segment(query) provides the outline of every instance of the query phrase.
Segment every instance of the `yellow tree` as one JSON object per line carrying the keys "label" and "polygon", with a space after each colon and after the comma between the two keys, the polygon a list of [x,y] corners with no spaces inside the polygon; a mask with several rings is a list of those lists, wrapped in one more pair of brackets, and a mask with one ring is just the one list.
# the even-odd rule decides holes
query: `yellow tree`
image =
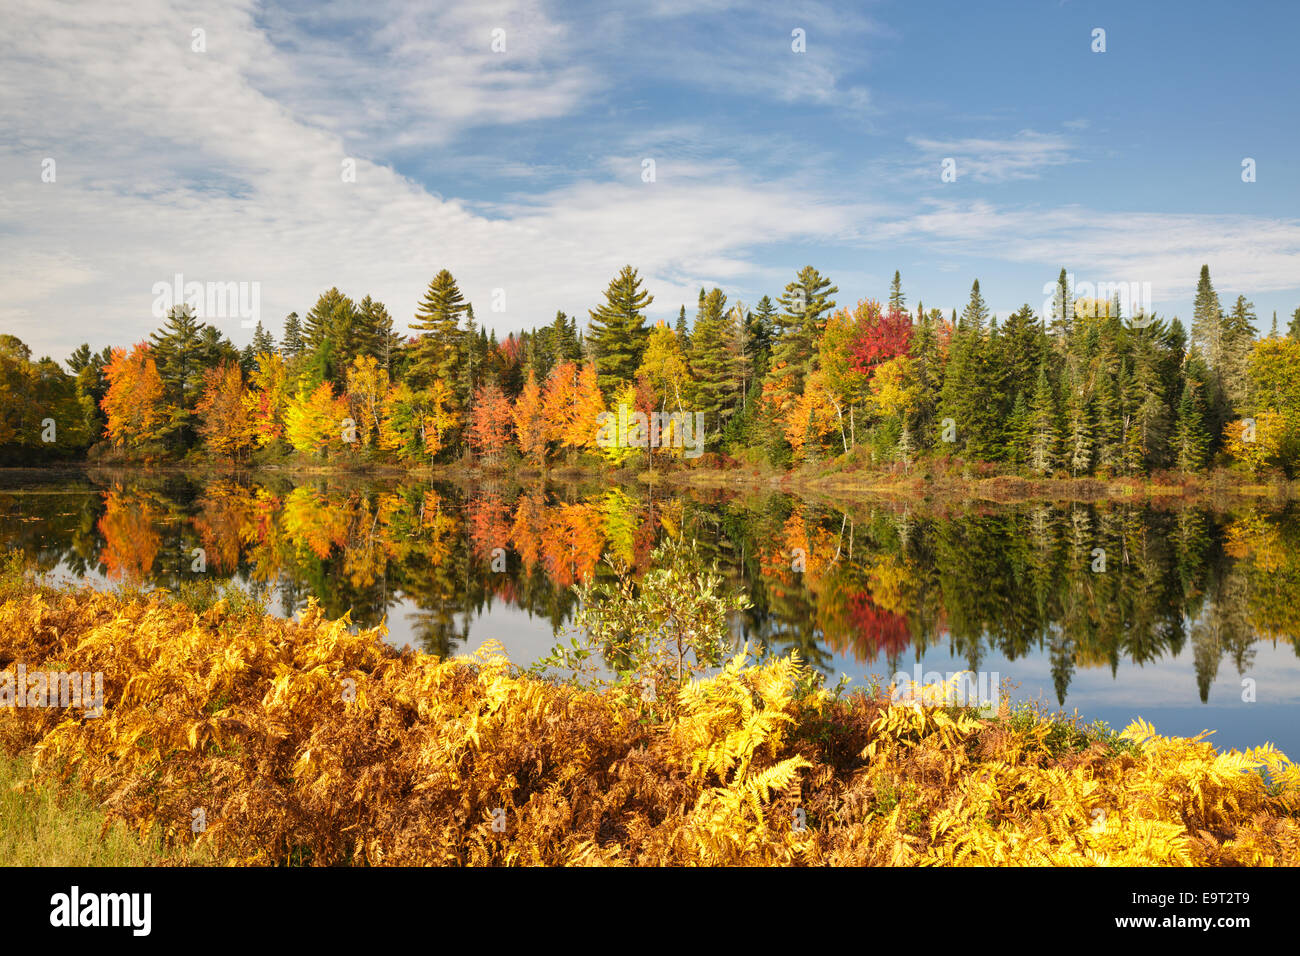
{"label": "yellow tree", "polygon": [[341,446],[343,441],[343,421],[347,416],[347,406],[344,400],[334,395],[332,384],[323,381],[317,388],[309,393],[302,386],[290,402],[285,417],[286,438],[296,451],[322,456],[330,446]]}
{"label": "yellow tree", "polygon": [[912,360],[905,356],[898,356],[883,363],[877,367],[869,385],[869,400],[873,408],[883,417],[904,416],[915,408],[919,397],[919,390],[912,373]]}
{"label": "yellow tree", "polygon": [[541,392],[534,373],[530,366],[524,386],[512,409],[512,416],[517,444],[522,455],[540,467],[545,463],[547,448],[546,423]]}
{"label": "yellow tree", "polygon": [[645,375],[661,399],[661,409],[670,403],[679,412],[684,410],[685,393],[691,382],[689,369],[676,333],[660,321],[650,332],[645,353],[638,374]]}
{"label": "yellow tree", "polygon": [[1283,414],[1273,411],[1263,411],[1253,419],[1241,419],[1228,423],[1224,430],[1225,447],[1231,456],[1246,465],[1252,474],[1257,474],[1271,465],[1279,463],[1279,458],[1288,430],[1287,422]]}
{"label": "yellow tree", "polygon": [[384,409],[384,402],[389,389],[389,378],[387,370],[379,366],[377,359],[369,354],[356,357],[346,370],[346,390],[350,413],[356,425],[357,437],[360,444],[369,447],[379,436]]}
{"label": "yellow tree", "polygon": [[257,356],[256,367],[250,375],[249,386],[245,394],[245,403],[249,420],[257,445],[262,448],[284,437],[284,418],[291,396],[288,380],[288,368],[282,357],[276,353],[262,353]]}
{"label": "yellow tree", "polygon": [[414,390],[404,381],[391,386],[385,398],[380,426],[380,447],[394,451],[404,460],[436,457],[446,446],[460,419],[454,409],[454,397],[449,387],[441,380],[435,380],[428,389]]}

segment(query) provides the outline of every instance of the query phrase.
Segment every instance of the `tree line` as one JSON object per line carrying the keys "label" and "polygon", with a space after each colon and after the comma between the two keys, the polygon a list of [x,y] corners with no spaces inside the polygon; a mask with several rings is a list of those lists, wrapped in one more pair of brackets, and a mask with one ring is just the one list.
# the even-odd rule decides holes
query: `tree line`
{"label": "tree line", "polygon": [[897,271],[887,299],[837,308],[837,287],[812,266],[803,267],[777,298],[733,304],[720,288],[701,289],[692,320],[682,304],[674,324],[647,320],[654,298],[630,264],[612,279],[584,324],[560,311],[551,323],[499,339],[481,325],[450,271],[440,270],[430,283],[406,331],[399,330],[384,303],[328,289],[305,315],[289,314],[278,342],[260,323],[243,351],[183,304],[171,309],[162,327],[131,348],[80,346],[62,366],[47,357],[33,362],[28,348],[12,335],[0,340],[0,456],[9,463],[91,454],[151,458],[200,454],[252,464],[298,454],[333,462],[437,463],[469,458],[489,465],[545,467],[557,461],[639,466],[681,449],[615,445],[599,439],[601,413],[702,412],[708,450],[787,467],[843,456],[865,464],[911,463],[921,456],[987,463],[1032,476],[1139,475],[1166,469],[1193,471],[1233,459],[1255,472],[1277,469],[1291,477],[1300,451],[1300,307],[1285,332],[1256,333],[1254,306],[1242,295],[1225,311],[1203,265],[1190,326],[1138,310],[1125,317],[1119,300],[1075,299],[1064,268],[1047,315],[1026,304],[1000,321],[988,308],[977,279],[962,313],[908,306]]}

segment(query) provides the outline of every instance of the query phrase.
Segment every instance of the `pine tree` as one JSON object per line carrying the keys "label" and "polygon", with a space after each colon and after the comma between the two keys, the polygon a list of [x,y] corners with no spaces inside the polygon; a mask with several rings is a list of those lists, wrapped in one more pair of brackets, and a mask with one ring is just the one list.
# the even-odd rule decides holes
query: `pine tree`
{"label": "pine tree", "polygon": [[1093,464],[1095,440],[1094,435],[1094,412],[1092,404],[1079,388],[1072,392],[1068,405],[1065,442],[1066,463],[1072,475],[1076,477],[1089,472]]}
{"label": "pine tree", "polygon": [[889,309],[901,312],[905,310],[905,297],[901,289],[901,277],[900,272],[896,269],[891,285],[888,303]]}
{"label": "pine tree", "polygon": [[1192,344],[1199,349],[1208,367],[1209,375],[1205,397],[1206,424],[1212,436],[1218,436],[1231,415],[1225,374],[1228,368],[1229,340],[1226,320],[1210,278],[1208,266],[1203,264],[1197,286],[1191,334]]}
{"label": "pine tree", "polygon": [[1290,322],[1288,326],[1288,337],[1300,340],[1300,307],[1297,307],[1293,314]]}
{"label": "pine tree", "polygon": [[973,283],[969,301],[961,316],[960,325],[967,330],[982,334],[989,319],[989,311],[980,291],[979,282],[977,278]]}
{"label": "pine tree", "polygon": [[766,374],[769,366],[773,339],[776,327],[775,322],[776,310],[768,295],[764,295],[746,317],[745,340],[746,353],[753,373],[758,378]]}
{"label": "pine tree", "polygon": [[1029,435],[1026,459],[1030,471],[1041,477],[1049,475],[1056,466],[1060,442],[1058,412],[1055,395],[1048,377],[1046,362],[1039,366],[1033,401],[1029,413]]}
{"label": "pine tree", "polygon": [[256,325],[250,345],[254,356],[265,354],[271,354],[275,352],[275,344],[273,336],[263,328],[262,323],[259,321]]}
{"label": "pine tree", "polygon": [[481,336],[475,318],[472,305],[467,305],[465,312],[465,328],[461,331],[456,392],[460,407],[472,409],[473,404],[472,399],[478,389],[482,379],[482,367],[486,359],[487,343]]}
{"label": "pine tree", "polygon": [[1196,471],[1205,464],[1208,439],[1205,428],[1205,418],[1202,404],[1192,381],[1188,380],[1184,385],[1179,405],[1173,437],[1174,464],[1183,471]]}
{"label": "pine tree", "polygon": [[636,269],[627,264],[610,282],[605,291],[605,302],[594,310],[590,310],[590,341],[595,360],[599,385],[605,395],[611,395],[621,386],[632,382],[642,359],[649,331],[645,324],[644,309],[654,301],[653,296],[643,289]]}
{"label": "pine tree", "polygon": [[726,309],[726,297],[720,288],[715,288],[707,294],[701,315],[696,325],[689,354],[690,369],[695,381],[694,398],[697,410],[704,413],[707,433],[711,435],[717,434],[735,409],[738,393],[736,377],[736,343],[730,328],[730,317]]}
{"label": "pine tree", "polygon": [[366,295],[358,305],[357,326],[358,332],[357,355],[368,355],[376,359],[379,367],[391,372],[401,347],[402,337],[395,331],[393,320],[384,304]]}
{"label": "pine tree", "polygon": [[421,333],[412,350],[408,379],[416,389],[428,388],[435,382],[442,382],[453,390],[457,376],[457,367],[461,357],[462,333],[460,322],[468,306],[452,274],[447,269],[441,269],[431,281],[421,302],[416,311],[412,329]]}
{"label": "pine tree", "polygon": [[347,366],[358,352],[358,313],[354,302],[335,286],[322,294],[303,320],[303,336],[308,357],[309,378],[313,384],[329,380],[340,392],[345,384]]}
{"label": "pine tree", "polygon": [[281,348],[281,353],[286,357],[292,359],[301,356],[305,349],[305,342],[303,337],[299,318],[296,312],[291,312],[285,319]]}
{"label": "pine tree", "polygon": [[807,372],[815,351],[815,345],[823,330],[826,318],[837,304],[830,297],[839,291],[812,266],[806,266],[786,288],[779,300],[783,310],[775,318],[778,332],[773,347],[773,366],[783,364],[794,371],[797,386],[801,387],[803,375]]}
{"label": "pine tree", "polygon": [[678,317],[676,323],[675,332],[677,336],[679,345],[684,352],[689,346],[689,331],[684,303],[680,308]]}
{"label": "pine tree", "polygon": [[1247,407],[1249,387],[1248,360],[1256,337],[1254,305],[1239,294],[1232,309],[1224,318],[1223,386],[1225,394],[1233,409],[1239,412]]}
{"label": "pine tree", "polygon": [[1073,330],[1074,309],[1069,278],[1065,268],[1061,268],[1054,293],[1051,329],[1055,347],[1060,354],[1065,352]]}
{"label": "pine tree", "polygon": [[151,334],[151,355],[163,384],[163,400],[166,406],[166,421],[161,436],[184,449],[190,447],[195,439],[193,424],[195,407],[203,388],[203,375],[209,366],[204,362],[208,356],[203,333],[205,327],[188,305],[177,305],[170,310],[163,328]]}

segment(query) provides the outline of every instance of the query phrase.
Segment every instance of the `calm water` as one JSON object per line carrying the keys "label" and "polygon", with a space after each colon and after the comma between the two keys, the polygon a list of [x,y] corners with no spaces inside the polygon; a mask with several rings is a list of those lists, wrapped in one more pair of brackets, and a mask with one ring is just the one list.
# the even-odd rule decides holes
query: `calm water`
{"label": "calm water", "polygon": [[20,548],[52,574],[110,587],[119,582],[172,586],[194,576],[195,549],[203,549],[207,576],[229,579],[267,598],[274,613],[289,615],[312,595],[332,614],[369,626],[386,620],[390,642],[444,654],[470,652],[490,637],[502,641],[516,663],[528,664],[548,651],[574,612],[573,582],[609,571],[606,558],[644,569],[656,541],[665,534],[692,536],[753,604],[734,621],[734,636],[775,652],[795,650],[835,679],[843,672],[856,683],[920,667],[923,673],[974,669],[1014,682],[1014,695],[1122,726],[1141,715],[1166,734],[1194,734],[1209,728],[1221,749],[1272,741],[1293,756],[1300,755],[1300,531],[1297,511],[1256,508],[1230,512],[1123,505],[961,505],[938,510],[914,504],[815,505],[789,496],[653,495],[641,488],[479,486],[467,491],[443,485],[328,479],[295,484],[280,476],[198,483],[178,476],[0,477],[0,545]]}

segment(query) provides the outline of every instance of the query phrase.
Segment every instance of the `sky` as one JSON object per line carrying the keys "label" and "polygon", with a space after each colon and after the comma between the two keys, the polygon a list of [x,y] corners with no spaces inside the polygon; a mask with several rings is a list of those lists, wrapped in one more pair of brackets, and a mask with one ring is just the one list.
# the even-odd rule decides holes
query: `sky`
{"label": "sky", "polygon": [[[242,347],[252,311],[278,337],[285,313],[305,313],[326,288],[380,299],[404,328],[434,273],[450,268],[484,324],[500,335],[550,322],[558,309],[585,320],[616,271],[632,263],[654,296],[651,318],[693,315],[700,286],[720,286],[734,303],[778,294],[809,263],[836,282],[840,306],[885,296],[897,269],[910,307],[962,308],[974,278],[1000,317],[1026,302],[1040,312],[1062,266],[1080,283],[1139,283],[1157,314],[1188,319],[1200,266],[1207,263],[1225,308],[1244,293],[1266,333],[1275,309],[1283,330],[1300,301],[1300,75],[1294,56],[1300,5],[1289,2],[895,2],[743,4],[716,0],[642,0],[636,4],[496,2],[422,4],[397,0],[316,3],[5,0],[0,61],[0,328],[61,361],[78,343],[130,345],[158,326],[162,286],[237,283],[246,307],[204,316]],[[1253,160],[1254,182],[1243,181],[1244,160]]]}

